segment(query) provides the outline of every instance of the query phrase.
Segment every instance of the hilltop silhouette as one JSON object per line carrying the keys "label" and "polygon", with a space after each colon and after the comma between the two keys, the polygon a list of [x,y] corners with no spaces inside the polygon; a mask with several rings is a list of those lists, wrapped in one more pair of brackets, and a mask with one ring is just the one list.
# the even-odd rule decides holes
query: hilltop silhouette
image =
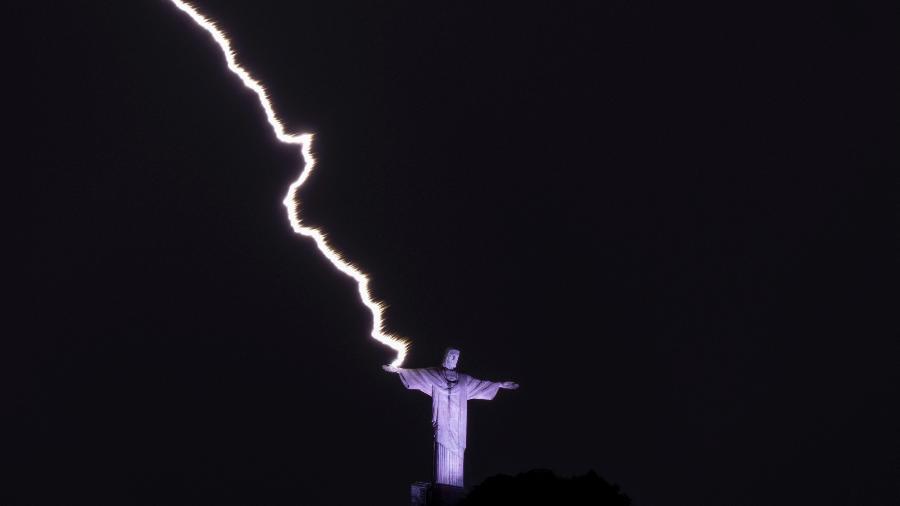
{"label": "hilltop silhouette", "polygon": [[560,477],[548,470],[532,470],[515,476],[501,475],[490,477],[472,489],[470,493],[461,501],[460,506],[479,506],[486,505],[497,506],[526,504],[564,506],[586,505],[597,506],[630,506],[632,500],[620,491],[619,487],[606,481],[592,470],[583,475],[569,478]]}

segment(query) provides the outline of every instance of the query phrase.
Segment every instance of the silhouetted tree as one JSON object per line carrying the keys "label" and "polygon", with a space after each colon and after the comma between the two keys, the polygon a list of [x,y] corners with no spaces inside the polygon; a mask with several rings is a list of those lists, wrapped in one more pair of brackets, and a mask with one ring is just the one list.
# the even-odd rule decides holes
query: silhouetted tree
{"label": "silhouetted tree", "polygon": [[584,475],[570,478],[562,478],[547,470],[534,470],[514,476],[500,475],[491,477],[473,488],[466,498],[461,502],[460,506],[546,505],[561,506],[629,506],[631,502],[630,498],[621,492],[618,486],[609,483],[592,470]]}

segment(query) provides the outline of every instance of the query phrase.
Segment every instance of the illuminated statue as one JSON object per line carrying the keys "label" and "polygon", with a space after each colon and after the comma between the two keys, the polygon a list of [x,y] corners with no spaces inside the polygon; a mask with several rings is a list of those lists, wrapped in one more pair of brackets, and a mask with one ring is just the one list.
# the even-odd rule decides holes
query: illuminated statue
{"label": "illuminated statue", "polygon": [[518,384],[510,381],[502,382],[495,382],[476,379],[468,375],[457,372],[456,367],[461,351],[454,349],[448,349],[445,354],[442,367],[436,367],[420,369],[409,369],[399,368],[388,365],[382,366],[386,371],[397,373],[406,388],[420,391],[432,397],[432,421],[434,433],[434,483],[459,487],[463,487],[463,462],[466,445],[467,401],[477,399],[492,400],[501,388],[513,390],[519,388]]}

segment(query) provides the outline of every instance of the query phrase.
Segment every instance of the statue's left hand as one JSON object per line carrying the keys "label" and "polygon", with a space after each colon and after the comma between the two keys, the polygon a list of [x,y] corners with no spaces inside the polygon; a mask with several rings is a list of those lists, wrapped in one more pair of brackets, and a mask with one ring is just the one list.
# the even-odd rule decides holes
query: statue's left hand
{"label": "statue's left hand", "polygon": [[519,388],[519,384],[511,381],[507,381],[501,383],[500,387],[506,389],[515,390]]}

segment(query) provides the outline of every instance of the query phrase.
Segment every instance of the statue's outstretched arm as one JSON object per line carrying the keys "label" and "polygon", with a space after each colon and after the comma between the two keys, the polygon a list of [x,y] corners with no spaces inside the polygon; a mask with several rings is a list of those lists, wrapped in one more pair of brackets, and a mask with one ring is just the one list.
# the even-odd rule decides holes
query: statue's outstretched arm
{"label": "statue's outstretched arm", "polygon": [[383,365],[382,368],[386,371],[392,373],[398,373],[400,372],[400,368],[395,367],[391,365]]}
{"label": "statue's outstretched arm", "polygon": [[515,382],[511,381],[505,381],[500,383],[500,388],[515,390],[519,388],[519,384]]}

